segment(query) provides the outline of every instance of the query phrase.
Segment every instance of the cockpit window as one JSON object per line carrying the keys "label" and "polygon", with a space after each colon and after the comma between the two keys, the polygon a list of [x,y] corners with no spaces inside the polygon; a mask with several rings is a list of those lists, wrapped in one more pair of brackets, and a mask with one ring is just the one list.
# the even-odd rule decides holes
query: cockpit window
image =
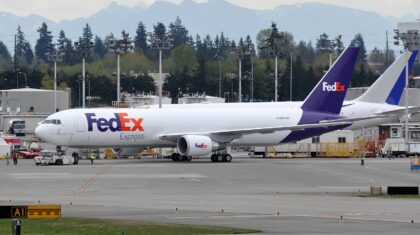
{"label": "cockpit window", "polygon": [[47,120],[43,121],[43,124],[51,124],[60,125],[61,124],[61,120],[57,119],[49,119],[51,120]]}

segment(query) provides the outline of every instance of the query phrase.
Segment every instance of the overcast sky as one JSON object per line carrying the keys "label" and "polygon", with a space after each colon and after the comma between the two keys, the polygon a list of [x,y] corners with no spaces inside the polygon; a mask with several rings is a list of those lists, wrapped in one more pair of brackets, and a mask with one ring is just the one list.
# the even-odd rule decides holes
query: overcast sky
{"label": "overcast sky", "polygon": [[[57,21],[65,19],[72,19],[80,17],[86,17],[96,12],[110,4],[113,0],[12,0],[0,0],[0,11],[12,13],[20,16],[24,16],[30,14],[37,14],[52,20]],[[304,2],[316,2],[327,3],[350,7],[358,9],[362,9],[376,12],[384,16],[402,16],[408,14],[414,14],[416,15],[420,13],[420,0],[226,0],[237,5],[249,8],[258,9],[271,9],[279,5],[286,4],[292,4]],[[140,3],[151,5],[155,0],[114,0],[120,4],[129,6],[133,6]],[[171,2],[178,3],[182,2],[182,0],[166,0]],[[208,0],[194,0],[197,2],[205,2]]]}

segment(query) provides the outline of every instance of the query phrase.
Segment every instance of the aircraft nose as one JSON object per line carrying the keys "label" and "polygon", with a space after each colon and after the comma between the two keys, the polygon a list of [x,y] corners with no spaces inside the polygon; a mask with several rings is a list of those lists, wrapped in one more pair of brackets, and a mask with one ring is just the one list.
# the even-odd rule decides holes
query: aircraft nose
{"label": "aircraft nose", "polygon": [[45,140],[45,128],[42,127],[42,125],[40,125],[36,127],[35,132],[36,137],[37,137],[41,139]]}

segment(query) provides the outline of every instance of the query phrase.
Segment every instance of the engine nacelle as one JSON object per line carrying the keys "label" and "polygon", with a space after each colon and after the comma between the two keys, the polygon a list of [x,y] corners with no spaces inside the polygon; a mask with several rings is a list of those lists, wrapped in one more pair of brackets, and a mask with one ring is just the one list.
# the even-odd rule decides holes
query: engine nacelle
{"label": "engine nacelle", "polygon": [[186,135],[179,137],[179,138],[177,142],[177,147],[179,154],[186,156],[201,156],[210,154],[213,151],[224,149],[226,146],[213,141],[212,139],[207,136],[195,135]]}

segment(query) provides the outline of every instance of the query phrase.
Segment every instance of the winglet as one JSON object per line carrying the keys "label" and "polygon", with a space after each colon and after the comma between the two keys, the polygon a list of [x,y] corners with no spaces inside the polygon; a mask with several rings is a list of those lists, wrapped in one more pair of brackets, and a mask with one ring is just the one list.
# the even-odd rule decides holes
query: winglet
{"label": "winglet", "polygon": [[326,112],[326,113],[339,114],[341,109],[350,80],[355,66],[359,51],[359,48],[355,47],[347,47],[336,61],[311,92],[305,100],[301,108],[305,111]]}

